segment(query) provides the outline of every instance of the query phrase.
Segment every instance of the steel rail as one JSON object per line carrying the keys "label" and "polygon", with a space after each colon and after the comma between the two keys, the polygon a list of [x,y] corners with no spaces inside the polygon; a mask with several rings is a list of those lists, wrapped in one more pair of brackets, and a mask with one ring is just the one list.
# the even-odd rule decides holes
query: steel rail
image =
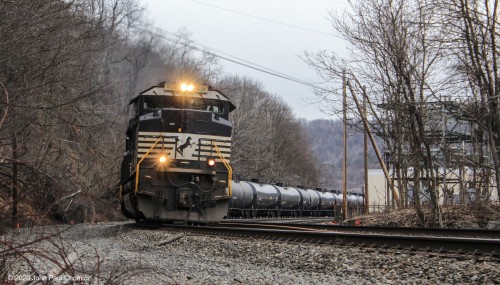
{"label": "steel rail", "polygon": [[385,234],[417,235],[422,235],[458,237],[470,237],[481,238],[500,239],[500,230],[476,229],[461,229],[439,228],[398,227],[388,227],[366,226],[350,226],[327,224],[318,224],[316,223],[312,224],[290,223],[260,223],[252,222],[224,221],[219,224],[222,226],[242,226],[259,228],[263,226],[268,227],[278,227],[285,226],[305,228],[319,230],[325,230],[339,232],[366,233]]}
{"label": "steel rail", "polygon": [[473,238],[445,237],[384,234],[350,233],[343,233],[324,230],[315,230],[292,227],[292,229],[280,228],[272,228],[266,227],[262,228],[241,226],[197,226],[175,225],[164,225],[165,229],[185,230],[208,234],[251,237],[260,239],[264,238],[290,241],[335,244],[358,246],[364,247],[404,249],[414,251],[418,250],[429,251],[451,254],[459,254],[459,256],[465,256],[470,255],[475,256],[482,255],[491,257],[500,260],[500,240],[496,239]]}

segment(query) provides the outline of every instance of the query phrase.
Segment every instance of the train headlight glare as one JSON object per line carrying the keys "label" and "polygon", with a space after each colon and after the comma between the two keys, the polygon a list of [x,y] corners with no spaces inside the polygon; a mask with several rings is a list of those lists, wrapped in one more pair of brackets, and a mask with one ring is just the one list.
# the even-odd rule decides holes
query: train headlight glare
{"label": "train headlight glare", "polygon": [[207,165],[211,167],[213,167],[215,164],[215,159],[213,158],[209,158],[207,161]]}
{"label": "train headlight glare", "polygon": [[181,86],[181,91],[186,92],[186,91],[190,92],[194,90],[194,86],[191,84],[182,83]]}
{"label": "train headlight glare", "polygon": [[160,155],[159,162],[161,163],[165,163],[167,160],[166,156],[162,155],[161,157]]}

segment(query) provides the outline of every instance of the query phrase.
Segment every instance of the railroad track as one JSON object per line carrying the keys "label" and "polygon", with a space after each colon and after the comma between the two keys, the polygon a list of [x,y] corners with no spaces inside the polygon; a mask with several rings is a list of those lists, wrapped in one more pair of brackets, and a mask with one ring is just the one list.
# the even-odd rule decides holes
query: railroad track
{"label": "railroad track", "polygon": [[232,220],[234,221],[224,221],[219,224],[223,226],[230,225],[246,227],[271,227],[275,226],[280,227],[295,227],[319,230],[325,230],[338,232],[359,233],[386,234],[411,235],[424,236],[447,237],[479,238],[488,239],[500,239],[500,230],[472,229],[459,229],[437,228],[398,227],[387,227],[365,226],[351,226],[328,224],[319,224],[315,223],[311,224],[297,223],[263,223],[251,221],[248,222]]}
{"label": "railroad track", "polygon": [[285,224],[263,224],[237,223],[231,222],[229,223],[222,223],[216,226],[165,225],[162,229],[172,229],[178,231],[186,231],[203,234],[231,236],[238,237],[276,240],[280,241],[309,243],[332,244],[344,246],[357,246],[366,248],[405,250],[412,252],[420,251],[433,252],[456,258],[474,259],[480,257],[493,259],[500,263],[500,239],[494,238],[435,236],[412,235],[395,233],[389,234],[358,232],[341,232],[328,228],[322,228],[318,225],[302,224],[295,225]]}

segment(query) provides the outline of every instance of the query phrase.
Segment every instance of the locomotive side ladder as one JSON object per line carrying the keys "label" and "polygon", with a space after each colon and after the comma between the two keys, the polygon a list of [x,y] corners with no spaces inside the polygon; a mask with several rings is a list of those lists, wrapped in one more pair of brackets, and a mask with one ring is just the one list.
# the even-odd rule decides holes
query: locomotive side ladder
{"label": "locomotive side ladder", "polygon": [[137,194],[138,193],[139,179],[140,166],[142,162],[149,154],[162,139],[163,141],[163,136],[160,135],[158,139],[156,141],[149,149],[146,153],[139,161],[136,166],[135,173],[136,173],[135,186],[135,194]]}
{"label": "locomotive side ladder", "polygon": [[213,140],[212,143],[214,146],[217,153],[222,161],[224,165],[228,171],[228,197],[231,198],[232,196],[232,183],[231,185],[232,179],[232,168],[230,165],[223,156],[217,145]]}

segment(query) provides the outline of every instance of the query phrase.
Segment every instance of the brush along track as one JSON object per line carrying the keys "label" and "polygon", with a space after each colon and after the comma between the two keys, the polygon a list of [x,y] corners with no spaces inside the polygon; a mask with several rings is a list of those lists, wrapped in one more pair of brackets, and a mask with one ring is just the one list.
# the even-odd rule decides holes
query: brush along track
{"label": "brush along track", "polygon": [[476,258],[480,256],[493,259],[500,262],[500,239],[426,236],[405,235],[397,234],[349,233],[337,232],[324,229],[311,228],[310,225],[268,224],[261,225],[257,224],[250,224],[225,223],[217,226],[196,226],[174,225],[165,225],[162,229],[171,229],[209,235],[217,235],[243,237],[247,238],[268,239],[286,242],[319,243],[388,249],[436,252],[450,257],[461,258]]}

